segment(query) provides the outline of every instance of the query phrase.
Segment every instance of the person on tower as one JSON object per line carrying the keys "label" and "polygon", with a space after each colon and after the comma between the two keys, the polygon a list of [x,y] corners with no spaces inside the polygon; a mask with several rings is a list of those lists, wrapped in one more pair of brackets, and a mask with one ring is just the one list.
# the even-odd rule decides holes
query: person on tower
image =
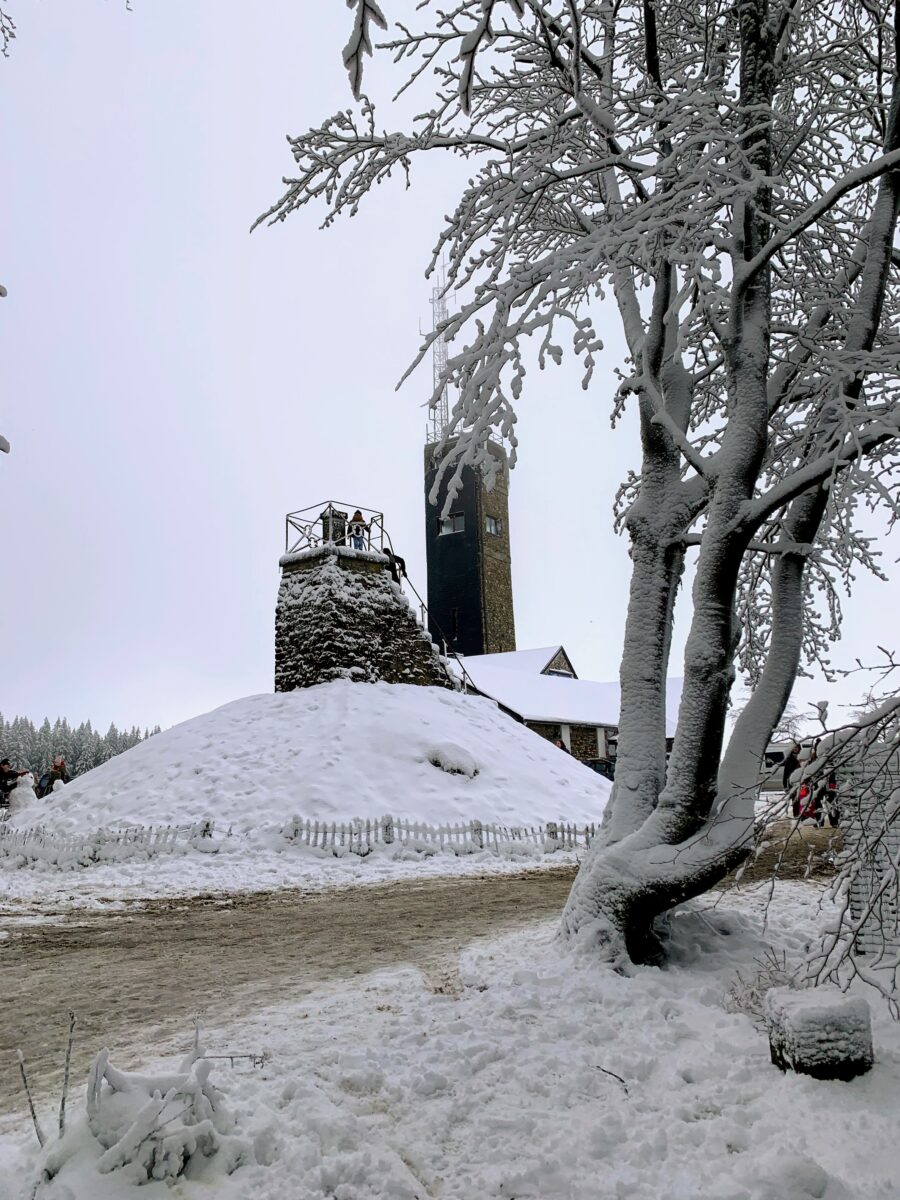
{"label": "person on tower", "polygon": [[368,527],[364,520],[360,510],[357,509],[351,517],[349,529],[352,548],[359,550],[365,550],[365,537]]}
{"label": "person on tower", "polygon": [[401,585],[402,578],[406,575],[406,567],[405,560],[400,556],[394,553],[390,546],[384,545],[383,552],[388,560],[388,564],[392,579],[398,586]]}

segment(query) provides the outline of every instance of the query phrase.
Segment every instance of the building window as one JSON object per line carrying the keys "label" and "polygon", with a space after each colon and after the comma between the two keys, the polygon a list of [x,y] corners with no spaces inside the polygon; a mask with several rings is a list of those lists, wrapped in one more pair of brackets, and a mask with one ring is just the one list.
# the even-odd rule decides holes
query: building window
{"label": "building window", "polygon": [[502,528],[500,519],[492,516],[485,516],[485,529],[488,534],[496,535],[499,536]]}
{"label": "building window", "polygon": [[464,514],[458,513],[456,514],[451,514],[447,517],[441,518],[439,522],[439,531],[440,535],[451,534],[464,531]]}

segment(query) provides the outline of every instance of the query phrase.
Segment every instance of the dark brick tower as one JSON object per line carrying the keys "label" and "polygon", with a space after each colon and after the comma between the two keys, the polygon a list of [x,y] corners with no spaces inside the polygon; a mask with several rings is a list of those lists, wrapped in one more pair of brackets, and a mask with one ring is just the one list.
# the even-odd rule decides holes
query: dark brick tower
{"label": "dark brick tower", "polygon": [[442,485],[436,506],[428,498],[436,476],[435,444],[425,446],[425,489],[428,614],[429,632],[436,643],[464,655],[511,651],[516,649],[513,607],[508,510],[508,476],[506,451],[497,443],[489,443],[489,452],[502,464],[491,491],[487,490],[481,470],[464,467],[461,486],[447,518],[440,517],[446,495],[446,482]]}

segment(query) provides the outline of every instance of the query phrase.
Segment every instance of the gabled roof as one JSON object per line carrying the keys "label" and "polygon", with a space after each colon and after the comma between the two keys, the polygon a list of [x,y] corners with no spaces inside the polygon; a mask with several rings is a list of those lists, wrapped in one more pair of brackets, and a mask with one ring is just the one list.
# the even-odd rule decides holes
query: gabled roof
{"label": "gabled roof", "polygon": [[[466,674],[476,689],[526,721],[615,727],[619,724],[620,686],[618,682],[600,682],[540,674],[541,668],[526,665],[526,656],[535,656],[534,663],[547,654],[547,649],[502,654],[469,656],[462,660]],[[667,736],[673,736],[682,685],[682,678],[670,678],[667,682]],[[555,647],[543,665],[549,661],[560,647]],[[508,660],[517,660],[514,665],[508,665]]]}

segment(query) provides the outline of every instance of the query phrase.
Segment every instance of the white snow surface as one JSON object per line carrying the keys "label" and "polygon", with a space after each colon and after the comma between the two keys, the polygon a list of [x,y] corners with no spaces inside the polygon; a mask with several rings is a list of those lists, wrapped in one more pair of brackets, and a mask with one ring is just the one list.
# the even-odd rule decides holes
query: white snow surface
{"label": "white snow surface", "polygon": [[[554,921],[469,947],[458,961],[387,971],[328,986],[264,1010],[250,1006],[244,1019],[203,1032],[208,1053],[267,1053],[265,1066],[215,1061],[212,1080],[223,1089],[238,1135],[252,1140],[256,1162],[225,1176],[212,1158],[196,1177],[134,1189],[122,1172],[96,1173],[100,1149],[86,1127],[80,1086],[72,1088],[65,1163],[56,1179],[40,1187],[37,1200],[168,1200],[202,1200],[426,1200],[813,1200],[893,1200],[897,1193],[896,1097],[900,1088],[900,1029],[874,1001],[876,1060],[872,1072],[845,1085],[781,1072],[770,1063],[766,1036],[746,1013],[727,1011],[723,1001],[738,969],[746,977],[767,944],[785,949],[791,962],[801,956],[817,922],[818,889],[798,883],[777,885],[767,931],[760,920],[764,892],[725,894],[719,909],[675,918],[677,953],[670,969],[640,968],[623,975],[558,943]],[[0,1142],[0,1194],[7,1200],[28,1200],[41,1159],[25,1115]],[[129,1069],[171,1070],[192,1039],[187,1031],[161,1061],[159,1045],[112,1045],[112,1062]],[[52,1104],[42,1105],[45,1128],[54,1125]]]}
{"label": "white snow surface", "polygon": [[582,823],[599,821],[609,795],[610,783],[499,710],[491,700],[444,689],[339,681],[289,693],[259,695],[237,700],[152,737],[76,780],[61,791],[20,808],[9,820],[14,827],[45,825],[53,830],[73,833],[113,826],[187,824],[211,817],[219,829],[232,826],[236,834],[284,824],[296,816],[330,822],[386,815],[435,825],[471,821],[533,827],[554,819]]}

